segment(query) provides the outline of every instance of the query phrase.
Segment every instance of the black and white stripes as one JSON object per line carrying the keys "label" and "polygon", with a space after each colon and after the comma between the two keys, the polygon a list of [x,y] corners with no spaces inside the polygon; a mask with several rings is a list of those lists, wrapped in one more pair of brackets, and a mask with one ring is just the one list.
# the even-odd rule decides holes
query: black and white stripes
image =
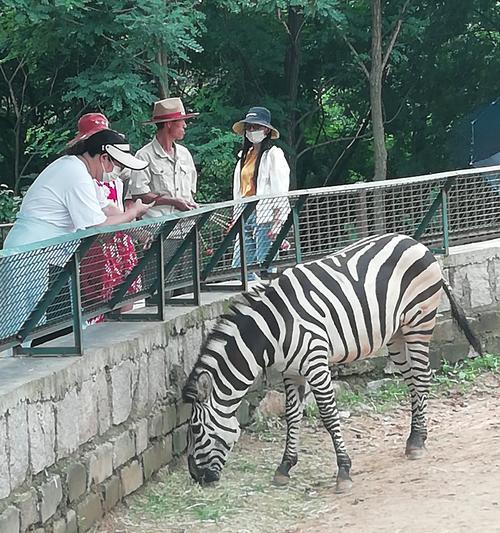
{"label": "black and white stripes", "polygon": [[[428,349],[435,322],[443,281],[439,264],[427,248],[409,237],[392,234],[365,239],[321,260],[299,265],[286,271],[266,287],[261,287],[243,295],[242,301],[234,305],[228,315],[222,317],[209,335],[183,391],[184,400],[194,403],[188,437],[189,470],[197,481],[213,481],[218,479],[229,452],[240,434],[235,412],[246,392],[263,369],[271,366],[283,374],[286,394],[287,440],[283,457],[275,475],[275,483],[286,483],[289,471],[297,462],[299,425],[302,418],[304,387],[308,383],[316,399],[323,422],[333,441],[338,463],[337,490],[342,491],[350,485],[350,461],[342,438],[329,365],[350,362],[372,355],[385,345],[389,345],[389,355],[401,371],[410,389],[412,406],[412,423],[407,445],[407,455],[413,458],[422,454],[426,437],[426,405],[430,375]],[[451,310],[477,352],[480,347],[454,300]]]}

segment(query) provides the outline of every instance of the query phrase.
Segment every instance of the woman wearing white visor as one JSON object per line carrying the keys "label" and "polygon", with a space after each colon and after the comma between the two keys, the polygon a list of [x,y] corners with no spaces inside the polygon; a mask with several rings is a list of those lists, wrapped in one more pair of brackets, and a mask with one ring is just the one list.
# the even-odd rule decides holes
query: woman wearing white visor
{"label": "woman wearing white visor", "polygon": [[[130,152],[130,147],[123,136],[117,132],[107,128],[107,123],[96,121],[94,114],[90,114],[87,127],[79,128],[80,134],[71,142],[66,154],[56,160],[43,170],[30,187],[24,197],[17,219],[4,244],[4,249],[41,241],[92,227],[125,223],[142,216],[149,207],[138,200],[124,213],[99,197],[93,179],[101,181],[108,175],[118,174],[125,168],[136,170],[143,170],[149,164],[133,156]],[[81,121],[88,118],[86,114]]]}

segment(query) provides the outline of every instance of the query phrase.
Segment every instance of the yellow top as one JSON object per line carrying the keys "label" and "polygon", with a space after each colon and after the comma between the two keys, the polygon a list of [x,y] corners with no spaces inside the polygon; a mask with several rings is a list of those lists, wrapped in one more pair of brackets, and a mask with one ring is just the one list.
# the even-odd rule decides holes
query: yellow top
{"label": "yellow top", "polygon": [[243,168],[241,169],[240,180],[240,190],[242,197],[254,196],[256,192],[255,184],[253,179],[257,155],[257,151],[252,148],[249,149],[246,157]]}

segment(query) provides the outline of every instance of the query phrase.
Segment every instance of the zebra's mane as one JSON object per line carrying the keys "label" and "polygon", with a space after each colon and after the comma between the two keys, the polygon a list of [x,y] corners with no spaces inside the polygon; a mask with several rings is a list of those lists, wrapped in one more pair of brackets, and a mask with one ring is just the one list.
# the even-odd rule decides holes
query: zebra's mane
{"label": "zebra's mane", "polygon": [[237,320],[245,314],[244,311],[250,308],[256,309],[262,303],[262,299],[265,295],[274,290],[272,282],[268,285],[258,285],[254,287],[249,291],[242,293],[237,300],[230,305],[228,312],[222,315],[218,318],[217,322],[207,336],[201,347],[197,360],[189,376],[183,389],[182,396],[185,401],[193,401],[195,392],[197,387],[196,383],[199,375],[205,372],[211,372],[212,369],[203,362],[206,355],[207,351],[219,351],[218,347],[219,341],[226,340],[228,334],[233,328],[237,327]]}

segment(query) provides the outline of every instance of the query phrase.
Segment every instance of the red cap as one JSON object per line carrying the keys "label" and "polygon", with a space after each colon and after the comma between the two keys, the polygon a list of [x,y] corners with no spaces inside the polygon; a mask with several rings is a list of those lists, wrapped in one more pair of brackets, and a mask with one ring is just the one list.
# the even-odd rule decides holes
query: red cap
{"label": "red cap", "polygon": [[108,120],[105,115],[98,113],[89,113],[84,115],[79,119],[77,127],[78,133],[75,137],[67,143],[70,147],[75,144],[90,137],[94,134],[103,130],[110,129]]}

